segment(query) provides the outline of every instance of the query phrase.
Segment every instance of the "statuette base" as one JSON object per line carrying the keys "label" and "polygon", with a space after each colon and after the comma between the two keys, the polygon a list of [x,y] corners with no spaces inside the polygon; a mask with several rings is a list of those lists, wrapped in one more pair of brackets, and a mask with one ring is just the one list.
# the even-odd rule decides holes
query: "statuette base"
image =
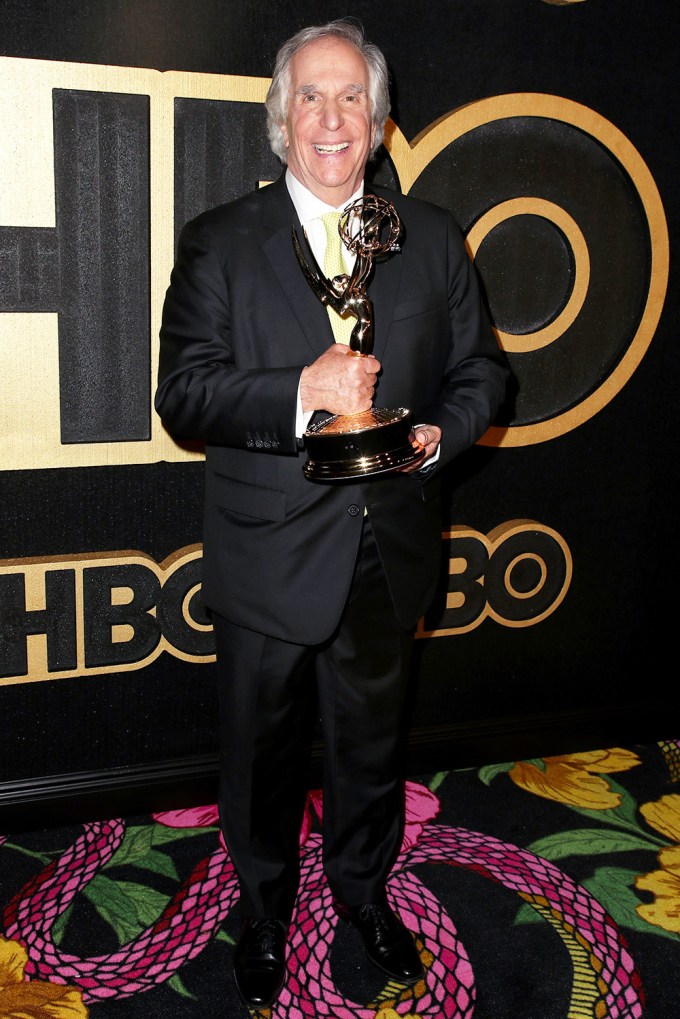
{"label": "statuette base", "polygon": [[391,473],[416,463],[424,458],[424,448],[415,437],[411,421],[411,412],[405,409],[374,408],[352,415],[333,416],[310,427],[304,435],[308,458],[302,470],[309,480],[321,481],[349,480]]}

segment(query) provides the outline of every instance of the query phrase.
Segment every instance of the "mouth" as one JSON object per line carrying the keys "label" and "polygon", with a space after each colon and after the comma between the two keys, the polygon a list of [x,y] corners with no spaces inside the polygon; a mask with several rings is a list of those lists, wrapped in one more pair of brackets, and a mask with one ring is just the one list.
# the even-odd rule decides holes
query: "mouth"
{"label": "mouth", "polygon": [[344,151],[349,148],[349,142],[346,141],[333,144],[315,144],[314,149],[320,154],[332,154]]}

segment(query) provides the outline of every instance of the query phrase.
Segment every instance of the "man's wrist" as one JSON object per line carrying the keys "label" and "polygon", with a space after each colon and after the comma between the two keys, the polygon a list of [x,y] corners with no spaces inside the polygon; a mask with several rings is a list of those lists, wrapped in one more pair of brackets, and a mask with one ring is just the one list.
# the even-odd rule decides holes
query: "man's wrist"
{"label": "man's wrist", "polygon": [[297,394],[296,420],[295,425],[295,434],[297,439],[302,439],[303,435],[314,412],[313,410],[305,410],[303,407],[302,392],[303,378],[306,368],[303,368],[298,385]]}

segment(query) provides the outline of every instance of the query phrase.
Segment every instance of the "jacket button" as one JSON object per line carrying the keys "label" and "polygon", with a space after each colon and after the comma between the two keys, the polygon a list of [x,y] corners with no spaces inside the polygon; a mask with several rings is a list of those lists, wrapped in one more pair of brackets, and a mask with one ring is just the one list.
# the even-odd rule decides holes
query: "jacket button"
{"label": "jacket button", "polygon": [[351,504],[348,508],[348,512],[350,516],[357,516],[361,511],[360,507],[355,504]]}

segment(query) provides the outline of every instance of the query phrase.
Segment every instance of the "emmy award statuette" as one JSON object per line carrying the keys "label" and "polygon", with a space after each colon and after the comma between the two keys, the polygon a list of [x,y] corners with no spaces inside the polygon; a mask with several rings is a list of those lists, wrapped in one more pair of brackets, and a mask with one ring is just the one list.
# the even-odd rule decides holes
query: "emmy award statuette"
{"label": "emmy award statuette", "polygon": [[[414,436],[410,410],[404,408],[390,409],[373,407],[369,410],[347,415],[334,415],[311,426],[304,435],[308,457],[303,469],[307,479],[319,481],[345,480],[388,474],[423,459],[424,449]],[[356,256],[352,275],[340,275],[329,279],[322,273],[310,250],[311,266],[304,254],[294,227],[292,231],[293,244],[298,261],[308,283],[318,299],[341,315],[352,315],[356,320],[349,342],[351,356],[370,356],[373,348],[373,306],[366,289],[376,256],[387,254],[396,243],[401,231],[401,223],[392,202],[368,193],[350,205],[341,216],[338,229],[344,244]]]}

